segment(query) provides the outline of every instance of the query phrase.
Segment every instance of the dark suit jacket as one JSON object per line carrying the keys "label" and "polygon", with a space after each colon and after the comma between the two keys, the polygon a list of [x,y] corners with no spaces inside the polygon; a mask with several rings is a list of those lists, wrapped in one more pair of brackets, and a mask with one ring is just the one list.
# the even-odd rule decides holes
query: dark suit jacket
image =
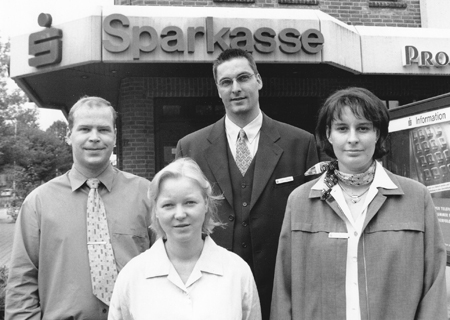
{"label": "dark suit jacket", "polygon": [[[274,120],[263,114],[263,122],[260,133],[260,137],[256,159],[250,207],[250,228],[252,244],[253,264],[252,268],[260,297],[264,320],[269,318],[275,262],[279,238],[288,196],[296,187],[305,182],[304,173],[307,169],[318,162],[318,158],[314,136],[303,130]],[[228,144],[225,129],[224,117],[214,124],[190,134],[178,141],[176,157],[191,157],[197,162],[212,185],[216,194],[223,194],[224,198],[219,206],[219,216],[222,222],[227,222],[226,229],[215,228],[212,238],[218,244],[232,251],[234,219],[232,188],[227,155]],[[275,180],[291,176],[294,180],[278,184]]]}

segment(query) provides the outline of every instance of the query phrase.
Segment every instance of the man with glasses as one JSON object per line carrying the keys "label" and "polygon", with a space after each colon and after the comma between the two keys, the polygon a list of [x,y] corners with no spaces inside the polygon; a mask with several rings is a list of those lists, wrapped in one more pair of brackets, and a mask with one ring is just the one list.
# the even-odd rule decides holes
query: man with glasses
{"label": "man with glasses", "polygon": [[224,104],[226,115],[216,123],[186,136],[179,141],[177,147],[177,157],[191,157],[197,162],[215,189],[215,194],[223,194],[224,198],[218,208],[221,221],[228,223],[224,229],[217,228],[211,236],[216,243],[236,253],[248,262],[254,274],[260,297],[263,319],[269,319],[274,271],[278,242],[288,196],[293,190],[305,181],[304,172],[319,161],[314,136],[301,129],[273,120],[260,111],[259,92],[264,84],[251,54],[240,49],[227,49],[213,62],[213,73],[219,94]]}

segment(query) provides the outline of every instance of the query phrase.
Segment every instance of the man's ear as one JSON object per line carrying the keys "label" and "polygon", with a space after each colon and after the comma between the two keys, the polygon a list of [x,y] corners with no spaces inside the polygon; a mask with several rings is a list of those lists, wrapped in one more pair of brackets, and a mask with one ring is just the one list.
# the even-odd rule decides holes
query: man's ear
{"label": "man's ear", "polygon": [[71,145],[70,134],[71,136],[71,131],[70,128],[67,132],[65,139],[66,143],[69,145]]}
{"label": "man's ear", "polygon": [[216,85],[218,94],[219,97],[222,98],[221,95],[220,90],[218,86],[219,85]]}
{"label": "man's ear", "polygon": [[261,90],[263,86],[263,82],[261,77],[259,73],[256,75],[256,81],[258,82],[259,86],[259,90]]}

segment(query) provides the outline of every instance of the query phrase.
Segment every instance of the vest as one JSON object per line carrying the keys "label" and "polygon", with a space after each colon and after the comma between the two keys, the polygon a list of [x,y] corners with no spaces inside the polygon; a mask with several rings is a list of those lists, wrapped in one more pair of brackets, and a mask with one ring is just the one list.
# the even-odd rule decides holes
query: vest
{"label": "vest", "polygon": [[233,208],[235,215],[233,238],[233,252],[237,254],[245,260],[253,270],[252,245],[250,227],[250,207],[253,182],[256,154],[249,167],[244,176],[243,177],[237,166],[233,156],[229,148],[228,148],[228,158],[232,161],[228,161],[233,195]]}

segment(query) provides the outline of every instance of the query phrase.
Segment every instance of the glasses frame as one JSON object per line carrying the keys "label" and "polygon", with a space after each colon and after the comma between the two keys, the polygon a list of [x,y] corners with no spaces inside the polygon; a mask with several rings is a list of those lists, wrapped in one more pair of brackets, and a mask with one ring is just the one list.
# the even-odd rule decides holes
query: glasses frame
{"label": "glasses frame", "polygon": [[[221,88],[227,89],[231,87],[234,82],[235,81],[239,83],[240,84],[246,83],[254,76],[256,76],[256,73],[251,74],[249,73],[242,73],[237,76],[233,78],[224,78],[217,82],[217,85]],[[240,81],[239,78],[243,76],[247,76],[249,77],[248,80],[244,81]],[[223,85],[222,82],[225,81],[229,81],[227,80],[231,80],[231,84],[229,85]]]}

